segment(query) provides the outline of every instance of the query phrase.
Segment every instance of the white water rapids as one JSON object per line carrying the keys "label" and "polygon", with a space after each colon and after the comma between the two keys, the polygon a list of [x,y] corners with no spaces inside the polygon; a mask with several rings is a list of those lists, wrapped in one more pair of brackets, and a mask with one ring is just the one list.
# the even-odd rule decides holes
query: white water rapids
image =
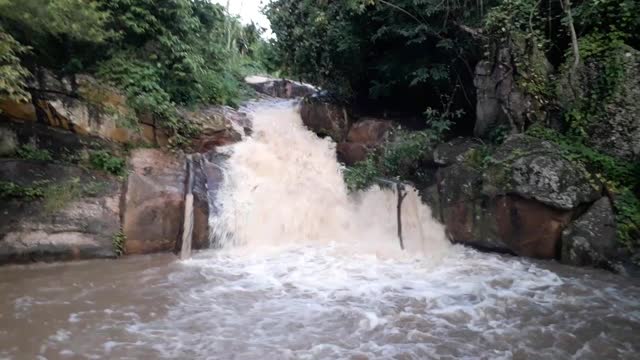
{"label": "white water rapids", "polygon": [[290,103],[254,106],[254,136],[229,148],[230,159],[219,203],[223,215],[213,221],[224,249],[199,252],[191,260],[181,261],[170,255],[132,257],[117,261],[92,261],[51,265],[13,266],[0,268],[0,359],[481,359],[636,359],[640,348],[640,286],[637,281],[597,270],[572,268],[548,262],[490,254],[448,244],[442,230],[413,194],[404,201],[403,220],[407,251],[399,251],[395,220],[396,195],[376,189],[350,200],[344,188],[331,143],[304,130]]}

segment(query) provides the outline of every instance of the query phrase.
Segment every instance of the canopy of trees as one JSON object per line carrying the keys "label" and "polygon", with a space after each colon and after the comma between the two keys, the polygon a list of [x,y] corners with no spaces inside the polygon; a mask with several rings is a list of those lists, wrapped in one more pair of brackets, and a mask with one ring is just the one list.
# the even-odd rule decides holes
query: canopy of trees
{"label": "canopy of trees", "polygon": [[600,45],[616,40],[638,47],[640,27],[640,5],[634,0],[438,0],[353,0],[345,1],[275,0],[268,6],[267,13],[278,40],[277,47],[287,71],[300,78],[318,84],[343,96],[373,105],[382,103],[388,106],[414,111],[441,104],[441,95],[453,95],[457,106],[473,112],[473,69],[478,60],[486,55],[486,46],[491,39],[499,41],[508,34],[517,32],[530,39],[535,39],[535,45],[544,50],[554,65],[559,66],[571,52],[570,28],[574,29],[580,41],[600,40]]}

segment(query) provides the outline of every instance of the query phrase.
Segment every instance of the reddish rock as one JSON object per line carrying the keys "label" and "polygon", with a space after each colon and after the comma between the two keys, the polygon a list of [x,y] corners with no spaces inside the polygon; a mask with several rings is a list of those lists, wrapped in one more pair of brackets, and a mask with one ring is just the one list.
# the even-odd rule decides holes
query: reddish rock
{"label": "reddish rock", "polygon": [[186,177],[184,160],[178,158],[171,154],[154,149],[137,149],[131,154],[130,167],[124,202],[123,231],[126,237],[125,252],[129,254],[140,254],[174,250],[178,239],[182,232],[185,185]]}
{"label": "reddish rock", "polygon": [[366,159],[371,150],[365,145],[360,143],[352,143],[345,142],[337,144],[337,150],[338,160],[343,163],[350,166],[358,162],[362,161]]}
{"label": "reddish rock", "polygon": [[518,255],[537,258],[552,259],[558,257],[559,245],[563,230],[571,223],[574,211],[556,209],[536,201],[508,195],[496,198],[492,209],[496,220],[498,235]]}
{"label": "reddish rock", "polygon": [[360,143],[365,145],[374,146],[380,145],[385,139],[390,130],[394,127],[392,121],[375,119],[365,118],[353,124],[348,133],[347,141],[355,143]]}
{"label": "reddish rock", "polygon": [[241,135],[232,129],[227,129],[220,131],[204,131],[193,143],[195,152],[200,153],[205,153],[211,151],[220,146],[224,146],[232,144],[237,142],[242,139]]}
{"label": "reddish rock", "polygon": [[321,136],[328,136],[338,143],[342,142],[346,139],[350,124],[350,120],[346,108],[336,102],[328,96],[320,94],[316,94],[305,98],[301,106],[300,113],[304,124],[312,131]]}

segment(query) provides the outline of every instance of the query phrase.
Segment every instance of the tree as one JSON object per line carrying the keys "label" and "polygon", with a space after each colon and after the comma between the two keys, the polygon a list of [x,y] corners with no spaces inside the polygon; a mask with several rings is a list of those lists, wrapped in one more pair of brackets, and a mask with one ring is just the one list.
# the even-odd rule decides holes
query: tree
{"label": "tree", "polygon": [[20,63],[19,55],[27,51],[27,48],[21,45],[10,35],[6,33],[0,27],[0,99],[5,98],[17,101],[28,101],[28,94],[25,88],[25,80],[29,73]]}

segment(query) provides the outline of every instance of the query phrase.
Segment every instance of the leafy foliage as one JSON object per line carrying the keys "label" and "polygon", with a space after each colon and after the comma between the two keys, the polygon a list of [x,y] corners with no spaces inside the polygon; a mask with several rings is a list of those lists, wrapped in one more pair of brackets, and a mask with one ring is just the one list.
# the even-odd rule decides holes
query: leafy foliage
{"label": "leafy foliage", "polygon": [[428,128],[421,131],[407,131],[399,128],[393,135],[393,139],[388,142],[377,152],[372,154],[365,160],[356,164],[345,172],[345,181],[349,189],[353,191],[367,188],[374,182],[376,177],[383,177],[411,181],[421,165],[423,159],[427,158],[427,153],[441,141],[449,130],[453,121],[463,115],[460,111],[453,113],[441,113],[433,109],[429,109],[425,112]]}
{"label": "leafy foliage", "polygon": [[121,257],[120,256],[124,255],[125,251],[126,236],[121,229],[119,232],[113,235],[112,240],[113,247],[116,254],[116,256]]}
{"label": "leafy foliage", "polygon": [[23,46],[19,43],[10,35],[4,32],[0,26],[0,98],[6,98],[25,103],[28,99],[28,94],[25,88],[25,82],[26,78],[29,74],[28,70],[20,64],[19,56],[27,51],[27,47]]}
{"label": "leafy foliage", "polygon": [[27,160],[42,161],[51,161],[52,157],[49,151],[45,149],[40,149],[35,146],[30,144],[20,146],[16,151],[16,154],[19,158]]}
{"label": "leafy foliage", "polygon": [[109,152],[105,150],[98,150],[90,153],[89,160],[90,165],[95,169],[107,172],[113,175],[120,176],[124,176],[126,168],[126,163],[124,159],[113,155]]}
{"label": "leafy foliage", "polygon": [[31,186],[22,186],[15,183],[14,182],[0,181],[0,199],[17,199],[34,200],[43,197],[45,193],[43,187],[43,183],[35,183]]}
{"label": "leafy foliage", "polygon": [[[314,0],[275,0],[268,5],[266,12],[277,38],[276,45],[288,72],[304,80],[317,84],[342,96],[354,99],[376,99],[417,107],[420,101],[424,111],[425,100],[452,93],[458,83],[470,81],[472,74],[471,65],[476,46],[471,37],[462,30],[461,24],[477,25],[482,12],[478,3],[471,5],[466,2],[433,0],[397,0],[393,1],[361,0],[319,2]],[[487,8],[496,1],[484,1]]]}

